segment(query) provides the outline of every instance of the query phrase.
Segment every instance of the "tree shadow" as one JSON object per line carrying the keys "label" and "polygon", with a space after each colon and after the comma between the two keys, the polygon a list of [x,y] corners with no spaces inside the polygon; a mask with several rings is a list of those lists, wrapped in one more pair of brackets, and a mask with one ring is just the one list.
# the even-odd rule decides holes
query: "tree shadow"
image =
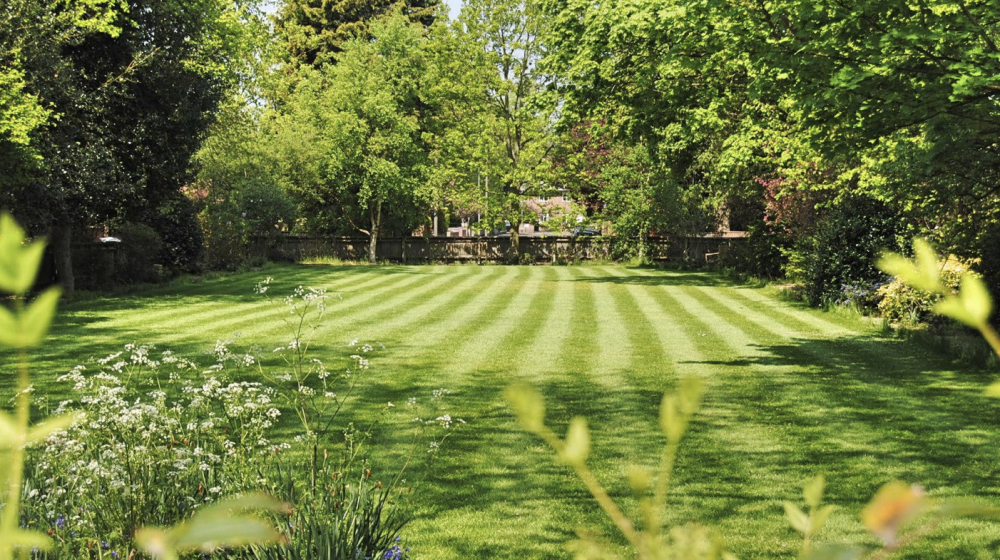
{"label": "tree shadow", "polygon": [[742,285],[724,278],[714,273],[694,271],[676,272],[665,272],[652,269],[653,275],[641,275],[617,276],[608,274],[599,276],[578,276],[573,279],[577,282],[587,282],[599,284],[608,284],[646,286],[688,286],[711,287],[734,287]]}

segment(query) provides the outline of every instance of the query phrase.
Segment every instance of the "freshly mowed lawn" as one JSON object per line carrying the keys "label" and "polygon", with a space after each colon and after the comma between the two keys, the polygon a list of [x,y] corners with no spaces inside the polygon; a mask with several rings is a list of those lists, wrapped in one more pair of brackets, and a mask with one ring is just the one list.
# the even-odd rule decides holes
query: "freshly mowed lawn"
{"label": "freshly mowed lawn", "polygon": [[[600,266],[558,267],[440,266],[400,267],[275,266],[260,272],[198,282],[183,281],[131,295],[64,305],[50,343],[36,362],[36,375],[42,377],[114,351],[127,342],[146,342],[193,357],[239,332],[238,345],[259,344],[266,352],[289,341],[280,308],[253,294],[253,285],[267,275],[275,278],[271,290],[279,298],[297,285],[326,287],[344,298],[331,303],[314,352],[332,362],[348,353],[347,342],[355,338],[384,344],[351,410],[358,421],[374,419],[388,400],[401,406],[410,396],[425,397],[436,388],[449,388],[450,411],[469,422],[445,443],[440,458],[416,492],[416,518],[404,532],[418,559],[567,557],[563,547],[578,526],[598,528],[617,544],[621,539],[566,468],[553,463],[549,449],[520,429],[502,398],[503,388],[516,381],[532,382],[547,396],[549,423],[561,433],[572,415],[587,416],[593,433],[592,466],[614,495],[633,507],[623,477],[627,463],[654,464],[662,445],[655,420],[661,395],[683,376],[698,376],[708,384],[707,401],[684,441],[669,499],[672,524],[699,522],[716,527],[732,551],[742,558],[795,558],[800,541],[784,520],[781,500],[801,501],[800,483],[820,471],[827,476],[827,500],[838,508],[822,541],[875,543],[862,529],[857,514],[879,486],[893,478],[921,484],[935,497],[970,496],[1000,506],[998,405],[980,394],[990,377],[908,341],[881,337],[853,318],[810,310],[775,299],[768,291],[732,285],[711,274]],[[980,558],[995,555],[1000,531],[985,521],[950,521],[902,557]],[[401,437],[384,430],[377,437],[373,462],[386,470],[405,445]],[[2,370],[12,369],[5,355]]]}

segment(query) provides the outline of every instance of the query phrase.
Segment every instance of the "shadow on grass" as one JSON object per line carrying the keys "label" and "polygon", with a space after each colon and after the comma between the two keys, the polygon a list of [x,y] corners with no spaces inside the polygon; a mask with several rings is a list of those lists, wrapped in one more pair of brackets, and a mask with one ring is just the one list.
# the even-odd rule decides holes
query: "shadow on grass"
{"label": "shadow on grass", "polygon": [[613,275],[591,276],[577,276],[573,281],[580,282],[600,283],[623,285],[648,286],[652,287],[659,286],[689,286],[712,287],[733,287],[742,285],[710,272],[664,272],[653,269],[648,269],[654,275],[637,275],[619,276]]}
{"label": "shadow on grass", "polygon": [[[905,341],[867,337],[844,337],[835,340],[796,339],[787,344],[751,347],[757,355],[725,361],[713,360],[690,362],[710,366],[716,374],[726,379],[713,398],[717,414],[708,416],[708,433],[750,426],[766,434],[784,434],[775,448],[784,450],[779,461],[757,455],[756,459],[777,469],[826,472],[828,480],[838,480],[831,488],[831,498],[858,504],[859,496],[870,497],[879,485],[896,477],[956,495],[1000,496],[1000,481],[995,480],[994,469],[982,467],[999,461],[997,427],[1000,423],[1000,403],[981,394],[990,379],[984,372],[958,366],[949,358]],[[729,455],[714,453],[704,459],[725,465],[723,471],[739,472]]]}

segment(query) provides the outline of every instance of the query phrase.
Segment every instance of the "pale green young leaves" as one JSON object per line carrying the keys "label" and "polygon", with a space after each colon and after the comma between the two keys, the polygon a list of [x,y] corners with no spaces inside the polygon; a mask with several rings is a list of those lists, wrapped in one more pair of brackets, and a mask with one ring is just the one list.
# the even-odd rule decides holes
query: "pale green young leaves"
{"label": "pale green young leaves", "polygon": [[831,505],[820,506],[825,486],[825,480],[822,474],[818,474],[817,476],[806,482],[803,488],[803,495],[805,502],[809,509],[809,515],[795,504],[787,501],[783,503],[786,516],[791,526],[809,539],[824,527],[835,507]]}
{"label": "pale green young leaves", "polygon": [[545,404],[544,400],[537,390],[527,385],[511,385],[505,391],[505,398],[514,410],[519,421],[527,431],[537,434],[544,429]]}
{"label": "pale green young leaves", "polygon": [[895,275],[904,283],[914,288],[945,295],[933,308],[936,313],[949,317],[977,329],[985,328],[992,309],[992,301],[985,285],[980,277],[968,274],[962,277],[959,294],[950,293],[940,280],[940,266],[938,257],[927,241],[919,238],[914,240],[915,259],[911,260],[895,253],[888,253],[879,261],[878,266],[886,272]]}
{"label": "pale green young leaves", "polygon": [[[3,213],[0,217],[0,291],[23,297],[33,286],[46,244],[42,241],[26,243],[25,232],[8,213]],[[15,313],[6,307],[0,305],[0,345],[21,350],[39,345],[47,333],[52,321],[61,292],[58,288],[50,288],[28,304],[26,308]]]}
{"label": "pale green young leaves", "polygon": [[15,221],[10,214],[4,213],[0,216],[0,290],[17,295],[23,295],[32,287],[44,250],[44,242],[38,241],[25,245],[25,232]]}
{"label": "pale green young leaves", "polygon": [[992,310],[992,302],[988,290],[980,277],[966,275],[961,280],[961,289],[957,296],[952,295],[937,303],[932,309],[937,313],[951,318],[975,328],[981,328],[987,325],[988,318]]}
{"label": "pale green young leaves", "polygon": [[822,474],[818,474],[816,477],[806,483],[803,488],[803,495],[806,505],[812,508],[818,507],[821,501],[825,488],[825,479]]}
{"label": "pale green young leaves", "polygon": [[915,257],[912,261],[901,255],[893,253],[886,253],[878,263],[879,268],[888,273],[898,277],[903,282],[911,287],[934,293],[943,293],[947,291],[940,280],[940,271],[937,255],[926,240],[921,238],[916,238],[913,242]]}
{"label": "pale green young leaves", "polygon": [[167,529],[143,528],[136,533],[136,541],[149,555],[162,560],[176,560],[185,552],[201,552],[208,553],[218,549],[256,544],[271,544],[281,542],[285,539],[270,523],[258,517],[240,512],[253,511],[287,512],[287,505],[263,494],[254,494],[230,499],[200,509],[193,518]]}
{"label": "pale green young leaves", "polygon": [[690,417],[696,412],[700,405],[704,390],[704,384],[698,378],[684,378],[676,394],[666,393],[661,401],[660,416],[660,426],[669,443],[676,444],[680,441],[687,428]]}
{"label": "pale green young leaves", "polygon": [[20,529],[16,529],[12,531],[0,534],[0,548],[9,550],[14,548],[29,549],[37,549],[42,551],[46,551],[52,549],[52,540],[46,535],[40,532]]}
{"label": "pale green young leaves", "polygon": [[574,417],[570,422],[567,432],[564,449],[561,454],[561,459],[571,465],[583,465],[589,455],[590,447],[590,438],[586,420],[581,417]]}
{"label": "pale green young leaves", "polygon": [[50,288],[36,298],[21,312],[17,314],[0,305],[0,346],[4,346],[17,349],[25,349],[35,347],[41,344],[45,337],[53,320],[61,292],[59,288]]}

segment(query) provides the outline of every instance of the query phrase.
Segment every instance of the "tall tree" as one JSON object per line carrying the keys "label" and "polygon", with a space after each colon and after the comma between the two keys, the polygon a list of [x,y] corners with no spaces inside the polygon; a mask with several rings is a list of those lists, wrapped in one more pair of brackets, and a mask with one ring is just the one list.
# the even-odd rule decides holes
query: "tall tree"
{"label": "tall tree", "polygon": [[[4,204],[29,217],[38,231],[50,230],[62,280],[68,290],[73,288],[70,242],[73,229],[115,218],[146,219],[159,205],[176,203],[180,186],[186,182],[189,160],[227,87],[241,80],[239,59],[246,53],[246,20],[256,18],[253,5],[217,0],[128,0],[114,16],[115,33],[92,33],[53,43],[39,42],[22,48],[26,92],[36,96],[59,116],[38,132],[36,141],[43,165],[8,188]],[[106,3],[86,0],[95,6]]]}
{"label": "tall tree", "polygon": [[547,155],[552,146],[552,123],[556,109],[544,96],[546,77],[537,66],[544,54],[542,36],[544,19],[538,4],[530,0],[469,0],[463,8],[456,29],[460,38],[474,45],[469,79],[480,85],[487,112],[482,116],[479,133],[475,138],[481,167],[490,180],[490,190],[486,197],[491,221],[495,224],[506,222],[510,224],[514,251],[517,256],[519,227],[527,219],[524,203],[528,197],[544,194],[551,188],[544,183],[544,171],[548,162]]}
{"label": "tall tree", "polygon": [[[425,184],[426,156],[420,129],[421,91],[425,64],[423,31],[402,14],[398,12],[372,24],[373,39],[356,38],[347,42],[335,65],[328,65],[321,71],[308,71],[287,106],[288,114],[285,124],[285,161],[300,162],[297,180],[290,181],[292,191],[299,199],[310,227],[323,231],[358,231],[369,237],[369,259],[374,262],[379,238],[388,230],[408,234],[420,219],[422,189]],[[309,139],[299,143],[295,138]]]}

